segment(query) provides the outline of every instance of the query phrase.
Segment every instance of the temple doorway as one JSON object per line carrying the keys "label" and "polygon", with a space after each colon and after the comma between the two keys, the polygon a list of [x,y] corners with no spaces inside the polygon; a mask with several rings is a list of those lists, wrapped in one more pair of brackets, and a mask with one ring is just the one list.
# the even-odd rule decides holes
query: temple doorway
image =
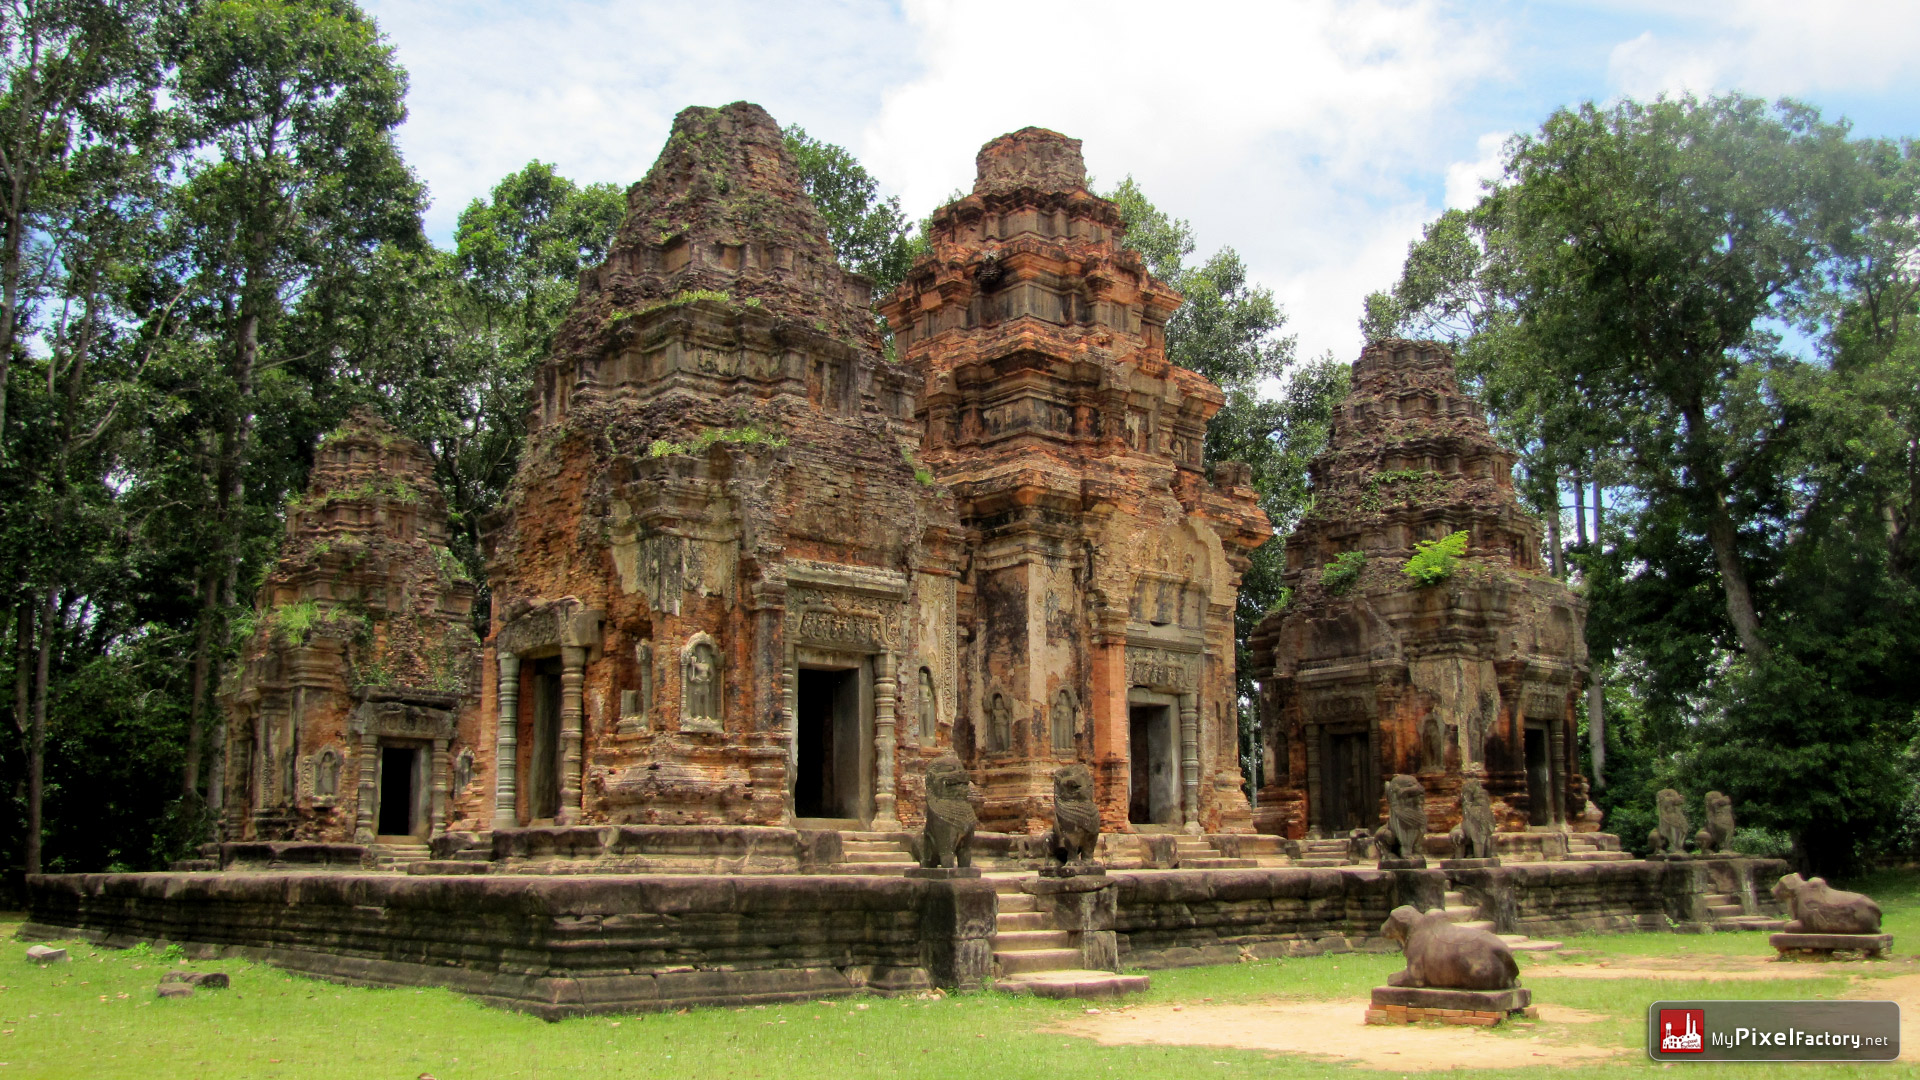
{"label": "temple doorway", "polygon": [[529,821],[550,823],[557,817],[559,806],[559,742],[561,683],[561,660],[557,656],[530,662],[524,692],[529,707],[530,724],[527,781],[527,813]]}
{"label": "temple doorway", "polygon": [[1135,824],[1178,825],[1180,807],[1175,768],[1175,737],[1172,707],[1166,704],[1135,704],[1129,707],[1129,746],[1130,760],[1129,821]]}
{"label": "temple doorway", "polygon": [[1328,836],[1343,836],[1357,828],[1373,828],[1376,818],[1374,785],[1370,781],[1370,741],[1367,732],[1335,733],[1329,736],[1326,807]]}
{"label": "temple doorway", "polygon": [[378,798],[377,833],[383,836],[408,836],[420,831],[416,804],[420,787],[417,776],[421,754],[415,746],[381,746],[380,777]]}
{"label": "temple doorway", "polygon": [[1547,825],[1552,823],[1551,808],[1552,798],[1551,773],[1548,750],[1548,731],[1543,727],[1529,725],[1524,732],[1524,746],[1528,792],[1529,825]]}
{"label": "temple doorway", "polygon": [[797,671],[794,800],[794,815],[799,818],[858,819],[863,818],[862,752],[859,668],[807,668]]}

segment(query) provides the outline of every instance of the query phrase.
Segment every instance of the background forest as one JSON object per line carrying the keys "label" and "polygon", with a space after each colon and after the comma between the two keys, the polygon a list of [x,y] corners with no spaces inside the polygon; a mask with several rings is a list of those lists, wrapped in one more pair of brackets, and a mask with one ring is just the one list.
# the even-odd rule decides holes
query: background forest
{"label": "background forest", "polygon": [[[579,185],[532,161],[462,211],[449,250],[424,235],[427,194],[395,147],[407,80],[375,26],[350,0],[9,0],[0,6],[0,673],[12,726],[0,744],[0,848],[17,870],[155,869],[208,838],[222,736],[216,693],[252,623],[252,602],[319,439],[356,407],[370,407],[429,449],[452,512],[453,552],[480,581],[481,523],[517,467],[529,384],[583,268],[599,261],[625,207],[614,185]],[[1920,845],[1915,506],[1920,497],[1919,171],[1911,144],[1860,139],[1806,106],[1730,97],[1573,107],[1508,146],[1505,172],[1475,208],[1444,215],[1411,250],[1402,280],[1366,303],[1365,332],[1451,340],[1503,438],[1523,455],[1522,491],[1548,522],[1551,563],[1586,595],[1597,678],[1585,737],[1609,830],[1643,844],[1658,786],[1732,794],[1750,846],[1832,869]],[[1305,471],[1347,382],[1344,362],[1296,358],[1283,312],[1230,247],[1197,259],[1191,230],[1127,179],[1104,191],[1128,217],[1131,243],[1186,299],[1167,329],[1170,357],[1222,384],[1228,403],[1209,431],[1207,461],[1244,460],[1281,536],[1310,500]],[[912,263],[919,230],[851,155],[792,126],[787,135],[842,261],[888,291]],[[1241,595],[1240,637],[1284,598],[1278,540],[1257,556]],[[1257,719],[1247,712],[1243,761],[1256,768]]]}

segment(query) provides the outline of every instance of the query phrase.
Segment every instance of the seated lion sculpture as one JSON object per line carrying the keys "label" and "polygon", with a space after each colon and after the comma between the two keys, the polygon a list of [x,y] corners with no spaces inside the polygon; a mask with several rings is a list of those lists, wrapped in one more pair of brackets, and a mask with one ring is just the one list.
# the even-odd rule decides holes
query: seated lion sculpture
{"label": "seated lion sculpture", "polygon": [[1053,861],[1059,864],[1081,863],[1093,859],[1100,833],[1100,816],[1094,800],[1094,784],[1090,769],[1080,763],[1062,767],[1053,773],[1055,826],[1045,837],[1046,846]]}
{"label": "seated lion sculpture", "polygon": [[1417,778],[1408,774],[1397,774],[1385,784],[1385,798],[1389,813],[1388,823],[1377,830],[1373,838],[1382,858],[1409,860],[1423,858],[1427,817],[1424,790]]}
{"label": "seated lion sculpture", "polygon": [[1449,836],[1456,859],[1487,859],[1495,856],[1495,821],[1489,796],[1480,780],[1470,777],[1462,781],[1460,793],[1461,823],[1451,830]]}
{"label": "seated lion sculpture", "polygon": [[1821,878],[1803,879],[1798,873],[1781,877],[1772,890],[1773,898],[1788,905],[1793,919],[1782,928],[1785,933],[1824,934],[1878,934],[1881,928],[1881,911],[1876,902],[1862,894],[1833,889]]}
{"label": "seated lion sculpture", "polygon": [[970,845],[977,826],[977,818],[969,800],[971,789],[970,779],[959,758],[952,754],[944,754],[929,763],[925,773],[927,815],[918,852],[920,865],[924,867],[970,867]]}
{"label": "seated lion sculpture", "polygon": [[1715,791],[1710,791],[1705,795],[1706,827],[1696,834],[1696,844],[1699,854],[1730,854],[1735,824],[1731,801],[1725,794]]}
{"label": "seated lion sculpture", "polygon": [[1649,843],[1653,853],[1679,855],[1684,853],[1686,842],[1689,836],[1689,826],[1683,797],[1676,789],[1661,789],[1656,795],[1657,827],[1649,834]]}
{"label": "seated lion sculpture", "polygon": [[1422,913],[1410,905],[1395,907],[1382,927],[1383,935],[1401,945],[1407,961],[1406,968],[1389,976],[1388,983],[1393,986],[1475,990],[1498,990],[1518,986],[1518,967],[1507,944],[1489,931],[1459,926],[1439,910]]}

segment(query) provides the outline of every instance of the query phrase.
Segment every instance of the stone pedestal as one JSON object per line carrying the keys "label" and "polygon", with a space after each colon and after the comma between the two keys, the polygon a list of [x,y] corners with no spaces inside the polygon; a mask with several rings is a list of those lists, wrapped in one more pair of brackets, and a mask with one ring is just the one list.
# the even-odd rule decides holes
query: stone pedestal
{"label": "stone pedestal", "polygon": [[1875,959],[1884,957],[1892,948],[1894,937],[1890,934],[1776,933],[1769,936],[1769,942],[1779,953],[1779,959],[1833,959],[1835,953],[1858,953],[1860,959]]}
{"label": "stone pedestal", "polygon": [[1379,870],[1421,870],[1427,868],[1427,861],[1423,856],[1408,859],[1383,858],[1379,860]]}
{"label": "stone pedestal", "polygon": [[1530,990],[1523,987],[1489,991],[1385,986],[1372,989],[1371,1006],[1366,1015],[1367,1024],[1389,1024],[1428,1021],[1467,1026],[1496,1026],[1511,1015],[1528,1013],[1531,1006]]}
{"label": "stone pedestal", "polygon": [[1442,859],[1439,864],[1440,869],[1447,870],[1483,869],[1501,866],[1501,860],[1496,857],[1491,858],[1465,859]]}
{"label": "stone pedestal", "polygon": [[1071,863],[1063,865],[1050,863],[1042,864],[1037,871],[1039,877],[1057,879],[1084,877],[1103,877],[1107,874],[1104,864],[1090,863]]}
{"label": "stone pedestal", "polygon": [[1082,969],[1115,972],[1119,971],[1118,942],[1114,928],[1117,916],[1118,894],[1115,883],[1106,876],[1104,867],[1069,866],[1054,868],[1059,872],[1022,883],[1022,889],[1035,897],[1035,908],[1045,914],[1052,929],[1068,931],[1071,946],[1080,950]]}
{"label": "stone pedestal", "polygon": [[976,867],[916,867],[907,868],[904,875],[909,878],[935,880],[977,879],[982,876],[982,871]]}

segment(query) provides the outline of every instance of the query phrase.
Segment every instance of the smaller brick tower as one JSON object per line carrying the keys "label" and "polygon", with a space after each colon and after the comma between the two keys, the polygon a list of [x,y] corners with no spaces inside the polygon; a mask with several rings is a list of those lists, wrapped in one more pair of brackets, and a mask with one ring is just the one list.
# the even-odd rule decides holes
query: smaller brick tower
{"label": "smaller brick tower", "polygon": [[[1458,821],[1457,796],[1463,776],[1483,775],[1502,829],[1586,823],[1586,783],[1575,771],[1575,710],[1587,675],[1583,603],[1541,567],[1540,526],[1515,500],[1510,473],[1515,457],[1493,439],[1478,404],[1458,388],[1451,354],[1437,343],[1385,340],[1369,344],[1352,371],[1352,390],[1336,412],[1328,448],[1309,467],[1315,502],[1286,543],[1289,606],[1265,618],[1252,642],[1266,732],[1265,777],[1256,818],[1261,831],[1296,837],[1331,837],[1381,822],[1383,781],[1399,772],[1417,776],[1427,793],[1430,830],[1443,832]],[[1468,550],[1449,579],[1422,587],[1402,571],[1417,543],[1466,531]],[[1326,575],[1339,555],[1363,553],[1357,576]]]}
{"label": "smaller brick tower", "polygon": [[307,494],[288,508],[286,540],[258,596],[256,626],[236,676],[221,695],[227,718],[226,838],[370,843],[380,836],[425,839],[483,813],[490,779],[491,749],[479,736],[479,642],[470,625],[476,588],[447,547],[447,512],[426,452],[369,413],[360,412],[320,443]]}

